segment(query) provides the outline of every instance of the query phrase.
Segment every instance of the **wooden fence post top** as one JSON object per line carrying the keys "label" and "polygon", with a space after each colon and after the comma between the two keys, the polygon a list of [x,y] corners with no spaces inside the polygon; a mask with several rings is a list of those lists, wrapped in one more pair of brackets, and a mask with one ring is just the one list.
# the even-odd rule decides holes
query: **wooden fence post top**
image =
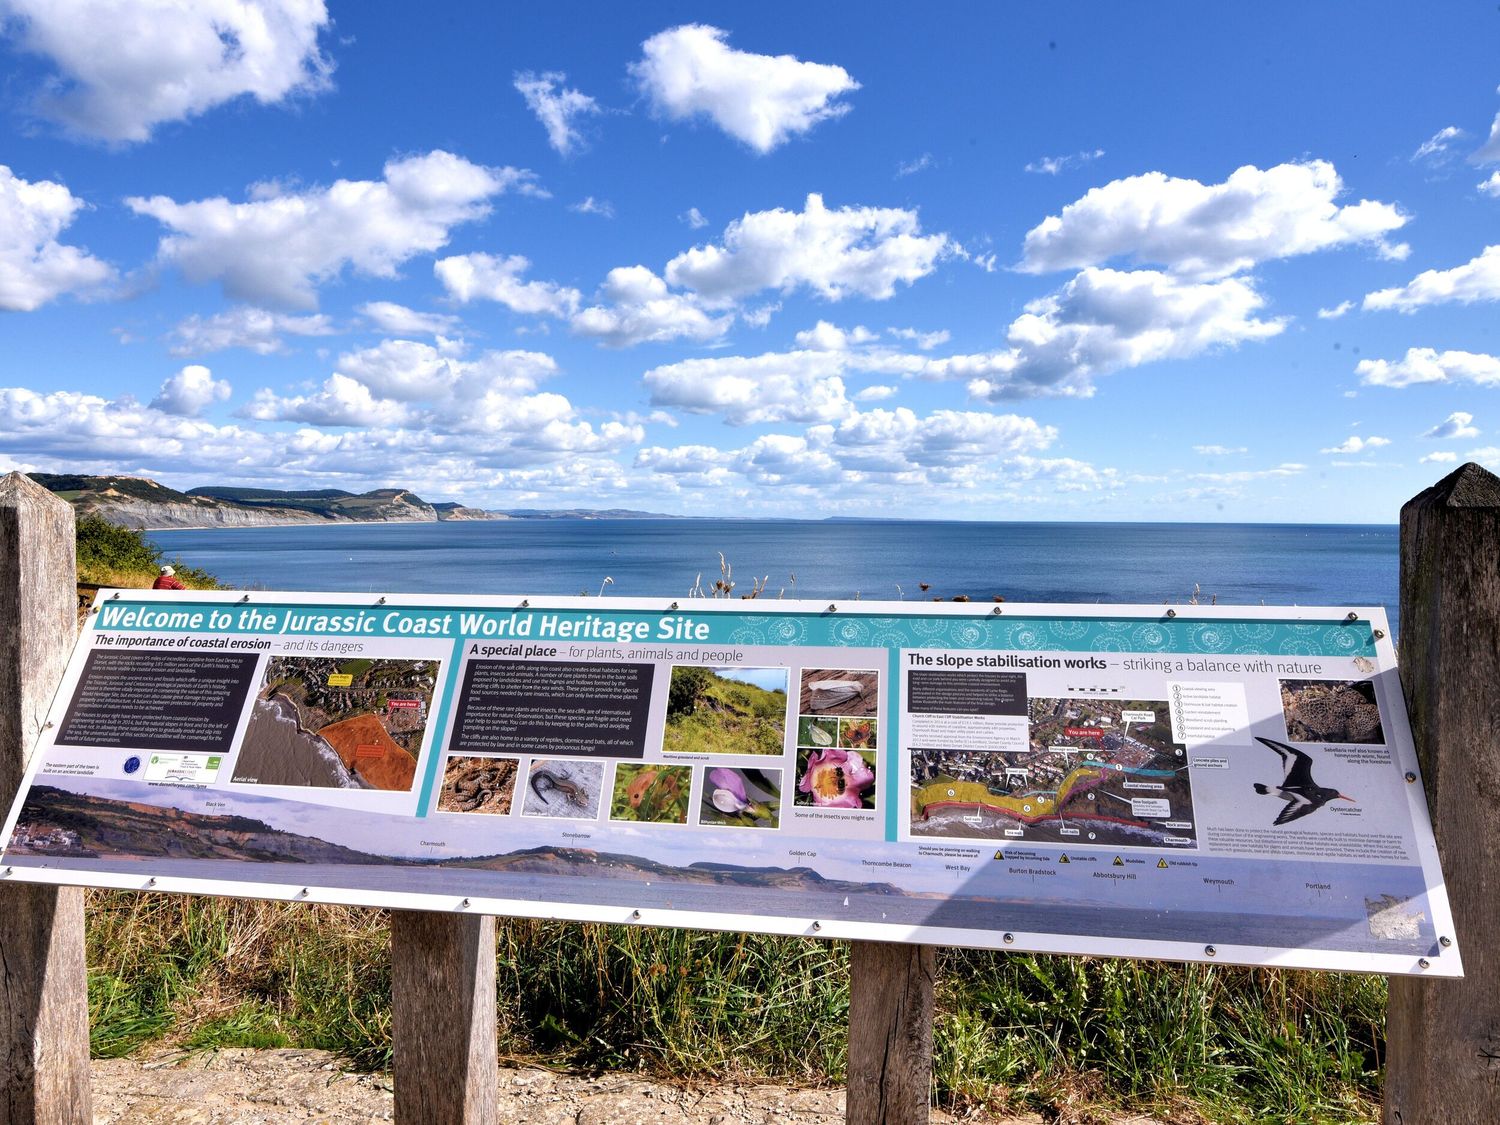
{"label": "wooden fence post top", "polygon": [[67,505],[68,502],[36,482],[19,470],[14,470],[0,477],[0,505],[11,507],[29,501],[33,503],[51,502],[57,504]]}
{"label": "wooden fence post top", "polygon": [[1468,462],[1407,502],[1402,509],[1403,517],[1410,511],[1429,510],[1435,508],[1483,508],[1500,507],[1500,478],[1476,463]]}

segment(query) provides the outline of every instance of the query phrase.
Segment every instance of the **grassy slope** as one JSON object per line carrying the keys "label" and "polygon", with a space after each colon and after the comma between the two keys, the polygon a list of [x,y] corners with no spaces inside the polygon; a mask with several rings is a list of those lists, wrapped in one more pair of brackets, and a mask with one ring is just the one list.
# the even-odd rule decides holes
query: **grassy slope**
{"label": "grassy slope", "polygon": [[784,693],[770,692],[750,684],[715,677],[691,714],[670,715],[666,728],[663,749],[676,752],[781,754],[784,749],[784,725],[788,697]]}
{"label": "grassy slope", "polygon": [[[1159,1111],[1180,1122],[1361,1122],[1376,1118],[1385,993],[1383,978],[991,953],[942,949],[933,1067],[937,1097],[948,1107],[1030,1108],[1087,1121],[1086,1110],[1122,1105]],[[624,1068],[682,1077],[753,1076],[810,1084],[843,1080],[848,1006],[848,947],[839,942],[548,922],[501,921],[498,963],[501,1047],[505,1056],[589,1069]],[[89,955],[94,1052],[118,1056],[144,1047],[301,1046],[336,1050],[363,1067],[387,1066],[391,1055],[389,936],[384,913],[356,909],[90,891]]]}

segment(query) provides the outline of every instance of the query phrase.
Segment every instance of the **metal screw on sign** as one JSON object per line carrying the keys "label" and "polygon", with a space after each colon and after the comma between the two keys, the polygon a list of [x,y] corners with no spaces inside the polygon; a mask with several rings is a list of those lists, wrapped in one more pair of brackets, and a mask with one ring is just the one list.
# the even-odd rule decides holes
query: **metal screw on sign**
{"label": "metal screw on sign", "polygon": [[992,609],[991,614],[997,616],[1002,615],[1003,611],[1001,607],[997,606]]}
{"label": "metal screw on sign", "polygon": [[1175,610],[1169,608],[1166,612],[1166,616],[1169,618],[1175,618],[1177,615]]}
{"label": "metal screw on sign", "polygon": [[632,920],[640,920],[642,916],[641,912],[638,908],[632,911],[631,916]]}
{"label": "metal screw on sign", "polygon": [[1345,618],[1346,623],[1352,623],[1358,621],[1358,615],[1355,611],[1350,611]]}
{"label": "metal screw on sign", "polygon": [[118,600],[120,596],[119,591],[115,591],[111,596],[110,600]]}
{"label": "metal screw on sign", "polygon": [[1377,629],[1373,631],[1373,639],[1379,640],[1385,638],[1385,631]]}
{"label": "metal screw on sign", "polygon": [[821,923],[818,921],[813,921],[811,925],[811,929],[816,932],[821,930]]}
{"label": "metal screw on sign", "polygon": [[1215,957],[1217,953],[1216,947],[1212,945],[1206,945],[1204,951],[1206,956],[1211,957]]}
{"label": "metal screw on sign", "polygon": [[145,886],[148,888],[155,886],[157,883],[157,879],[154,877],[150,877],[146,882]]}
{"label": "metal screw on sign", "polygon": [[525,609],[529,608],[530,603],[528,599],[523,599],[518,608]]}
{"label": "metal screw on sign", "polygon": [[1418,967],[1422,969],[1426,969],[1430,967],[1430,961],[1425,958],[1420,958],[1417,963]]}
{"label": "metal screw on sign", "polygon": [[14,867],[7,867],[4,873],[5,877],[10,877],[14,872]]}
{"label": "metal screw on sign", "polygon": [[1445,948],[1451,947],[1452,943],[1452,939],[1446,936],[1444,936],[1439,939],[1439,944]]}
{"label": "metal screw on sign", "polygon": [[241,604],[249,602],[250,598],[249,594],[244,594],[240,600]]}
{"label": "metal screw on sign", "polygon": [[1003,942],[1006,944],[1012,944],[1014,941],[1014,935],[1008,932],[1003,934]]}
{"label": "metal screw on sign", "polygon": [[467,897],[461,901],[459,905],[459,909],[468,909],[470,906],[470,901]]}
{"label": "metal screw on sign", "polygon": [[376,604],[378,605],[382,605],[386,604],[387,600],[386,596],[381,596],[378,600]]}
{"label": "metal screw on sign", "polygon": [[43,724],[43,729],[49,729],[53,728],[54,724],[50,719]]}
{"label": "metal screw on sign", "polygon": [[837,612],[837,608],[835,604],[830,604],[827,608],[826,612],[831,613]]}
{"label": "metal screw on sign", "polygon": [[308,896],[310,892],[308,887],[303,887],[298,893],[298,897],[304,897]]}
{"label": "metal screw on sign", "polygon": [[1405,780],[1409,783],[1415,783],[1417,780],[1417,775],[1413,772],[1408,771],[1405,775]]}
{"label": "metal screw on sign", "polygon": [[668,612],[673,612],[679,610],[679,603],[675,601],[670,604],[668,608]]}

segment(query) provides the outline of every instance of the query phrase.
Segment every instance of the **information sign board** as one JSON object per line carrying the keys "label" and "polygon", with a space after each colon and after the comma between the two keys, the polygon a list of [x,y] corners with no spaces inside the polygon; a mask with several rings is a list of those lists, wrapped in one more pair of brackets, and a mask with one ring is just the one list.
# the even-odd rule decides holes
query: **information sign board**
{"label": "information sign board", "polygon": [[1456,976],[1461,968],[1383,610],[691,600],[475,598],[101,591],[3,832],[5,879],[998,948]]}

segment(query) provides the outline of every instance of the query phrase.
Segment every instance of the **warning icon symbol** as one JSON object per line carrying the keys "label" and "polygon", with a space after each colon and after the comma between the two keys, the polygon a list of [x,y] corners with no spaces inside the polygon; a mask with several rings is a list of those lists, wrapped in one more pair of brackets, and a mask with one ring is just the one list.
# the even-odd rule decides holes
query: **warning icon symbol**
{"label": "warning icon symbol", "polygon": [[1156,865],[1158,869],[1168,869],[1168,862],[1163,858],[1158,861],[1157,865]]}
{"label": "warning icon symbol", "polygon": [[1062,864],[1067,864],[1071,862],[1071,861],[1066,853],[1060,855],[1058,862]]}
{"label": "warning icon symbol", "polygon": [[1116,856],[1113,861],[1112,866],[1124,866],[1123,860],[1120,856]]}
{"label": "warning icon symbol", "polygon": [[1004,856],[1003,851],[997,850],[994,854],[994,860],[999,861],[1003,860]]}

